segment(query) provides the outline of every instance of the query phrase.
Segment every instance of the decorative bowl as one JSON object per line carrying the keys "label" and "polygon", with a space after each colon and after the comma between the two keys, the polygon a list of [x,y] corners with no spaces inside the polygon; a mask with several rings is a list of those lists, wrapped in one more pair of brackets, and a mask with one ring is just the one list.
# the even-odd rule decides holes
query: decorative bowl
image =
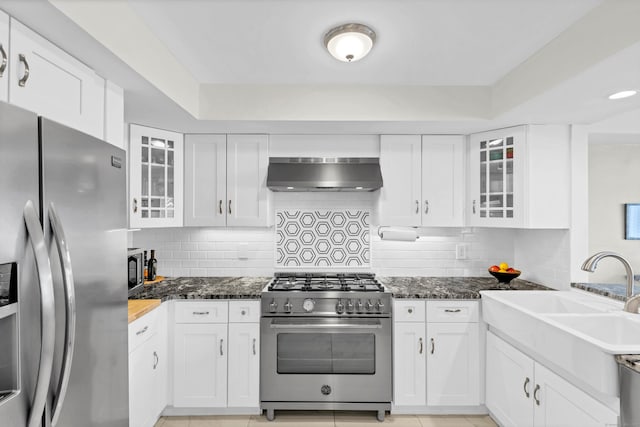
{"label": "decorative bowl", "polygon": [[518,277],[521,273],[521,271],[517,270],[514,272],[498,272],[490,271],[488,270],[491,275],[495,277],[498,281],[499,283],[503,283],[507,284],[512,280]]}

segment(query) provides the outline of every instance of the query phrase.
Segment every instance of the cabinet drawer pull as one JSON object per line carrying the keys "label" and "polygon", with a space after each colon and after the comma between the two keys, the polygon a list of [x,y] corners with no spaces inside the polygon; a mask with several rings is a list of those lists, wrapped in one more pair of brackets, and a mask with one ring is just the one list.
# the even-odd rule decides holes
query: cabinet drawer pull
{"label": "cabinet drawer pull", "polygon": [[476,214],[476,200],[473,200],[472,205],[472,213],[475,214]]}
{"label": "cabinet drawer pull", "polygon": [[231,215],[232,213],[232,208],[231,210],[232,202],[230,199],[228,202],[228,214]]}
{"label": "cabinet drawer pull", "polygon": [[143,334],[148,330],[148,326],[145,326],[144,328],[136,332],[136,335],[139,336]]}
{"label": "cabinet drawer pull", "polygon": [[429,204],[428,200],[425,200],[425,212],[423,213],[428,214],[429,212]]}
{"label": "cabinet drawer pull", "polygon": [[198,316],[205,315],[209,315],[210,312],[208,311],[193,311],[192,314]]}
{"label": "cabinet drawer pull", "polygon": [[256,355],[256,338],[253,338],[253,342],[252,347],[253,351],[253,355]]}
{"label": "cabinet drawer pull", "polygon": [[133,213],[137,213],[138,209],[138,202],[137,198],[133,198]]}
{"label": "cabinet drawer pull", "polygon": [[224,354],[223,350],[223,346],[224,340],[222,339],[220,339],[220,356],[223,356]]}
{"label": "cabinet drawer pull", "polygon": [[407,311],[409,314],[413,313],[413,309],[412,308],[408,308]]}
{"label": "cabinet drawer pull", "polygon": [[7,57],[6,52],[3,45],[1,43],[0,46],[0,54],[2,58],[0,65],[0,78],[2,77],[7,65]]}
{"label": "cabinet drawer pull", "polygon": [[435,350],[435,342],[434,338],[432,338],[430,339],[431,343],[431,354],[434,354]]}
{"label": "cabinet drawer pull", "polygon": [[223,213],[223,201],[221,200],[219,200],[219,214],[222,215]]}
{"label": "cabinet drawer pull", "polygon": [[154,351],[153,354],[154,358],[154,362],[153,369],[155,370],[157,367],[159,363],[159,359],[158,355],[156,351]]}
{"label": "cabinet drawer pull", "polygon": [[246,311],[245,310],[241,310],[241,315],[244,315],[242,316],[246,315]]}
{"label": "cabinet drawer pull", "polygon": [[530,382],[530,378],[528,377],[527,376],[523,385],[524,392],[526,397],[528,398],[530,397],[530,393],[528,390],[528,386]]}
{"label": "cabinet drawer pull", "polygon": [[535,402],[537,406],[540,406],[540,401],[537,395],[539,390],[540,390],[540,386],[541,385],[537,384],[534,389],[534,395],[533,395]]}
{"label": "cabinet drawer pull", "polygon": [[461,309],[445,309],[444,311],[447,313],[457,313],[461,312]]}
{"label": "cabinet drawer pull", "polygon": [[415,201],[416,205],[416,212],[414,213],[418,214],[419,212],[419,206],[420,204],[418,200]]}
{"label": "cabinet drawer pull", "polygon": [[419,354],[422,354],[423,352],[423,339],[421,338],[419,338]]}
{"label": "cabinet drawer pull", "polygon": [[19,61],[23,63],[25,67],[23,77],[18,81],[18,85],[21,87],[25,86],[30,74],[29,65],[27,61],[25,56],[23,54],[19,54]]}

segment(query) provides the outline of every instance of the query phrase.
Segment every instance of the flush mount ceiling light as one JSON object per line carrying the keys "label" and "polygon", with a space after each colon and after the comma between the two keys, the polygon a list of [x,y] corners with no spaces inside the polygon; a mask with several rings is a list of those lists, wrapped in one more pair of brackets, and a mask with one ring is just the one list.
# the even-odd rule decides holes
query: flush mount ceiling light
{"label": "flush mount ceiling light", "polygon": [[637,90],[627,90],[623,91],[617,92],[609,96],[608,99],[613,100],[621,99],[633,96],[637,94]]}
{"label": "flush mount ceiling light", "polygon": [[332,56],[341,61],[346,62],[354,62],[360,60],[369,53],[376,39],[376,35],[374,31],[366,25],[355,23],[350,23],[333,28],[327,32],[324,38],[324,42],[325,46]]}

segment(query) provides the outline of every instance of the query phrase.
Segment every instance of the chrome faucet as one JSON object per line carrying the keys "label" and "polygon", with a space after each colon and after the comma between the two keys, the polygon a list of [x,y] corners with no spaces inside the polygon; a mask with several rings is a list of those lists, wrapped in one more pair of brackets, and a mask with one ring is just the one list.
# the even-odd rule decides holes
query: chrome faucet
{"label": "chrome faucet", "polygon": [[633,297],[633,290],[634,276],[632,268],[629,262],[623,257],[621,255],[614,252],[604,251],[595,254],[586,259],[581,267],[582,270],[590,272],[595,272],[598,262],[604,258],[610,257],[619,260],[625,268],[627,277],[626,302],[625,301],[624,311],[635,313],[637,314],[640,307],[640,294]]}

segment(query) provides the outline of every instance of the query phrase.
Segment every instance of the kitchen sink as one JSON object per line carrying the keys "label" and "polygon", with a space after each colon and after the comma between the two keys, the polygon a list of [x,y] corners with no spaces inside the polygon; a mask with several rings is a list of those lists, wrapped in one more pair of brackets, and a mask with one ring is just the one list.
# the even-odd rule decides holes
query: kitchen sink
{"label": "kitchen sink", "polygon": [[585,315],[552,315],[548,316],[549,320],[562,326],[570,330],[584,340],[590,342],[611,354],[636,354],[640,353],[640,315],[623,312],[608,313]]}
{"label": "kitchen sink", "polygon": [[612,310],[618,308],[605,303],[582,300],[572,292],[568,291],[517,291],[513,292],[497,291],[490,291],[495,293],[494,297],[507,303],[535,313],[598,313]]}
{"label": "kitchen sink", "polygon": [[575,383],[585,385],[609,396],[618,396],[617,367],[613,354],[640,354],[640,316],[624,312],[621,302],[577,291],[481,291],[482,317],[492,330],[538,360],[561,371]]}

